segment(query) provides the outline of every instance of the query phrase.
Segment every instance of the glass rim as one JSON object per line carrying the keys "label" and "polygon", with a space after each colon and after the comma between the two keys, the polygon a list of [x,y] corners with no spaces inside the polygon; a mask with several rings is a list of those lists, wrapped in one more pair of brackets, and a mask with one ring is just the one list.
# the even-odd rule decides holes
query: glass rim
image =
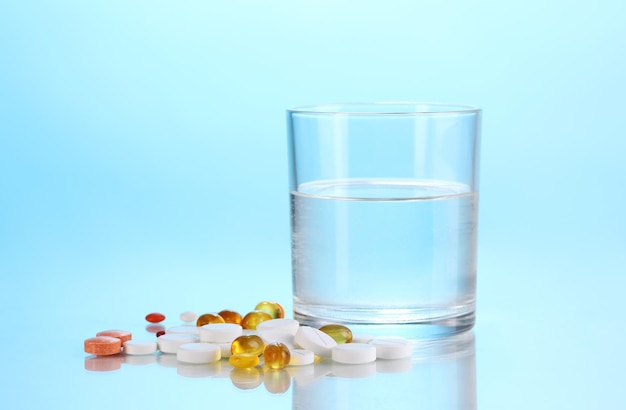
{"label": "glass rim", "polygon": [[[379,101],[377,102],[353,102],[310,105],[293,107],[287,110],[291,114],[335,115],[425,115],[448,114],[459,114],[478,113],[482,110],[475,105],[439,102],[405,101]],[[401,107],[407,107],[403,110]]]}

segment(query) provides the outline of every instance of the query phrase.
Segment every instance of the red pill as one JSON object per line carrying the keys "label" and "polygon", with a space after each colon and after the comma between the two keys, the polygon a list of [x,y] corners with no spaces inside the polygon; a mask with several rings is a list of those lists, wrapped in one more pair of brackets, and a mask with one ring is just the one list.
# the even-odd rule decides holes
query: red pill
{"label": "red pill", "polygon": [[99,336],[91,338],[84,340],[84,352],[100,356],[113,355],[121,352],[121,339],[107,336]]}
{"label": "red pill", "polygon": [[166,333],[165,330],[161,330],[156,332],[156,336],[157,338],[165,334]]}
{"label": "red pill", "polygon": [[106,331],[102,331],[97,333],[96,336],[107,336],[116,338],[120,339],[122,344],[127,341],[132,339],[132,335],[131,332],[120,330],[108,330]]}
{"label": "red pill", "polygon": [[154,323],[158,323],[163,321],[164,319],[165,321],[165,315],[162,315],[164,314],[154,312],[147,315],[146,315],[145,319],[149,322]]}

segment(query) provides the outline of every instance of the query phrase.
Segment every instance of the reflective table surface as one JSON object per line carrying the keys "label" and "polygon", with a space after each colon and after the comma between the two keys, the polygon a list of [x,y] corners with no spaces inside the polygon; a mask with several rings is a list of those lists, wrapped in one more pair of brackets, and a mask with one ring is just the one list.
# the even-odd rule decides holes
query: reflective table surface
{"label": "reflective table surface", "polygon": [[[189,309],[201,313],[229,308],[243,312],[253,309],[257,302],[268,299],[281,301],[289,309],[289,280],[280,281],[275,269],[256,269],[267,280],[253,283],[258,276],[217,274],[226,267],[210,272],[172,272],[154,265],[147,274],[129,271],[106,272],[96,269],[81,275],[3,277],[2,300],[5,327],[2,345],[4,353],[0,403],[2,408],[206,408],[218,405],[239,408],[251,406],[256,409],[362,409],[366,408],[475,409],[621,408],[626,402],[620,390],[624,379],[621,369],[626,365],[623,349],[624,321],[618,308],[624,281],[619,275],[602,274],[613,286],[601,281],[587,282],[580,276],[572,278],[566,288],[556,292],[566,273],[527,276],[515,284],[487,269],[480,282],[478,320],[474,330],[450,338],[417,343],[411,360],[378,361],[364,365],[340,365],[324,359],[314,365],[267,372],[261,366],[249,371],[233,369],[226,360],[210,365],[180,364],[172,354],[97,357],[83,353],[83,340],[105,329],[131,330],[134,339],[154,340],[154,330],[143,317],[154,310],[166,314],[164,327],[182,324],[178,314]],[[511,268],[512,274],[525,268],[523,264]]]}

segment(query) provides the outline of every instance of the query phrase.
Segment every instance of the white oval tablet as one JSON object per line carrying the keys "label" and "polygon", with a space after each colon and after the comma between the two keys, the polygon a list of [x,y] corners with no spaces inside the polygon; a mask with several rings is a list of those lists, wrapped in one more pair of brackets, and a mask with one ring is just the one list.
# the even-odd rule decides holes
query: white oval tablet
{"label": "white oval tablet", "polygon": [[412,355],[413,346],[411,342],[407,339],[400,337],[389,336],[387,337],[377,337],[369,343],[376,348],[376,357],[380,359],[399,359],[409,357]]}
{"label": "white oval tablet", "polygon": [[177,352],[177,360],[183,362],[188,363],[199,364],[215,362],[215,361],[220,360],[221,356],[220,348],[218,345],[205,343],[186,343],[179,346]]}
{"label": "white oval tablet", "polygon": [[167,333],[157,338],[157,342],[159,350],[164,353],[168,353],[175,354],[177,351],[179,346],[186,343],[192,343],[198,341],[198,337],[192,334],[178,333]]}
{"label": "white oval tablet", "polygon": [[204,325],[199,328],[199,335],[200,341],[214,343],[227,343],[231,342],[238,337],[242,335],[242,328],[239,324],[223,323],[218,323],[214,324],[210,324]]}
{"label": "white oval tablet", "polygon": [[344,344],[339,344],[332,349],[332,360],[339,363],[348,364],[360,364],[372,362],[376,360],[376,347],[368,344],[360,343],[348,343]]}
{"label": "white oval tablet", "polygon": [[124,348],[124,352],[128,355],[147,355],[156,352],[157,348],[157,343],[153,341],[129,340],[123,344]]}
{"label": "white oval tablet", "polygon": [[272,319],[259,323],[256,328],[258,335],[269,343],[273,342],[280,338],[283,338],[285,334],[295,336],[299,328],[299,322],[293,319]]}
{"label": "white oval tablet", "polygon": [[198,317],[198,314],[194,312],[188,311],[184,312],[182,312],[179,317],[180,317],[180,320],[186,323],[190,323],[196,321]]}
{"label": "white oval tablet", "polygon": [[337,344],[334,339],[325,333],[312,327],[306,326],[300,326],[295,336],[295,343],[304,349],[312,351],[313,353],[323,357],[330,357],[332,353],[332,348],[336,346]]}
{"label": "white oval tablet", "polygon": [[289,366],[302,366],[312,364],[314,363],[314,354],[312,351],[301,349],[290,349],[290,359]]}
{"label": "white oval tablet", "polygon": [[199,328],[195,326],[190,325],[186,325],[184,326],[174,326],[166,329],[166,333],[187,334],[199,335]]}

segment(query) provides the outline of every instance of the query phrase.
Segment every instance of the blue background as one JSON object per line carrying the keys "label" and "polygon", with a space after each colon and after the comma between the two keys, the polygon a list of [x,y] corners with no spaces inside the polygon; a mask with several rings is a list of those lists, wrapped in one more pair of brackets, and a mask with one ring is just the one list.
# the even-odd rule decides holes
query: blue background
{"label": "blue background", "polygon": [[[615,363],[626,364],[614,347],[626,331],[622,313],[626,266],[625,190],[626,118],[626,5],[620,1],[571,2],[417,1],[147,1],[4,1],[0,6],[0,304],[3,319],[34,349],[32,324],[39,326],[38,334],[54,334],[70,347],[66,353],[82,359],[81,344],[90,322],[96,331],[130,315],[142,318],[148,311],[219,310],[212,300],[243,307],[263,299],[278,299],[290,306],[289,208],[287,191],[285,109],[296,105],[350,101],[418,100],[468,103],[483,107],[477,340],[479,407],[496,408],[523,386],[536,386],[510,408],[609,405],[618,401]],[[32,373],[17,370],[14,377],[3,376],[6,400],[37,400],[16,395]],[[567,368],[593,368],[596,376],[573,375]],[[558,376],[532,369],[560,369]]]}

